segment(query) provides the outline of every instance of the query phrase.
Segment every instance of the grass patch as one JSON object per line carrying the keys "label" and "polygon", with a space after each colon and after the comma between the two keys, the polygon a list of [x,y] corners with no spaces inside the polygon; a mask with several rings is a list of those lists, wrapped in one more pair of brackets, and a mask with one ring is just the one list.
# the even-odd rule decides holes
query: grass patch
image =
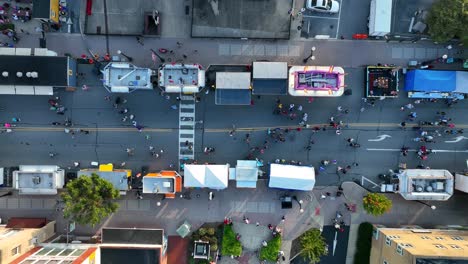
{"label": "grass patch", "polygon": [[224,228],[222,242],[222,247],[221,251],[223,256],[241,256],[242,254],[242,246],[240,242],[236,238],[236,234],[233,229],[231,225],[224,225]]}
{"label": "grass patch", "polygon": [[365,223],[361,223],[358,230],[358,234],[356,248],[356,252],[354,258],[354,264],[369,264],[370,262],[370,256],[372,241],[373,225],[367,222],[363,222]]}
{"label": "grass patch", "polygon": [[281,248],[281,241],[282,243],[281,235],[277,234],[274,238],[267,242],[267,246],[266,247],[262,247],[260,251],[260,260],[276,261],[278,257],[278,254]]}

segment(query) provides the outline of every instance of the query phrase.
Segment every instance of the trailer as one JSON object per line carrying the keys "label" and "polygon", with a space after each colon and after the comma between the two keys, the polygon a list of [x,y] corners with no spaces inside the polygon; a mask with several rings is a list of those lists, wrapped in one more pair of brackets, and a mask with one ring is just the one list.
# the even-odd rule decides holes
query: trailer
{"label": "trailer", "polygon": [[392,0],[371,0],[370,8],[370,12],[368,25],[369,31],[369,36],[374,37],[383,37],[391,32],[392,8],[392,4],[393,6]]}

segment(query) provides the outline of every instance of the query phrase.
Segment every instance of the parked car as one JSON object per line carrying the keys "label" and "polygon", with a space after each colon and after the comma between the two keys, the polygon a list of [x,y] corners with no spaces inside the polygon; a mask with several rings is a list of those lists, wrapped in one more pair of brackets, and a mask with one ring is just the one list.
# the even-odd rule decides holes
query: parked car
{"label": "parked car", "polygon": [[331,13],[338,13],[339,11],[339,2],[335,0],[307,0],[306,8],[313,11]]}

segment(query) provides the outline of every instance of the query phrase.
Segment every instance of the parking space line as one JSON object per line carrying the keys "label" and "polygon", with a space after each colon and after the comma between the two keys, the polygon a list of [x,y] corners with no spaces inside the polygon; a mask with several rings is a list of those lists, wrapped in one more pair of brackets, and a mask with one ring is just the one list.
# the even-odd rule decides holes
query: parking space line
{"label": "parking space line", "polygon": [[341,11],[342,5],[342,1],[339,6],[339,13],[337,26],[336,33],[336,38],[335,36],[336,40],[338,37],[340,25]]}
{"label": "parking space line", "polygon": [[328,17],[314,16],[303,15],[303,17],[310,18],[318,18],[333,19],[338,19],[340,18]]}

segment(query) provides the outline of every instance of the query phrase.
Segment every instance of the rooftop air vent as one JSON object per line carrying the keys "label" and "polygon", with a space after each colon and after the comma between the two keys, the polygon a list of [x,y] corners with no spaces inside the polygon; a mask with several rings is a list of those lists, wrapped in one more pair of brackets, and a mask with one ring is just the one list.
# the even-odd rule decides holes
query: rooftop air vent
{"label": "rooftop air vent", "polygon": [[19,79],[20,78],[23,76],[23,73],[21,72],[17,72],[16,75]]}
{"label": "rooftop air vent", "polygon": [[2,74],[3,77],[8,77],[9,75],[10,74],[6,71],[3,71]]}

